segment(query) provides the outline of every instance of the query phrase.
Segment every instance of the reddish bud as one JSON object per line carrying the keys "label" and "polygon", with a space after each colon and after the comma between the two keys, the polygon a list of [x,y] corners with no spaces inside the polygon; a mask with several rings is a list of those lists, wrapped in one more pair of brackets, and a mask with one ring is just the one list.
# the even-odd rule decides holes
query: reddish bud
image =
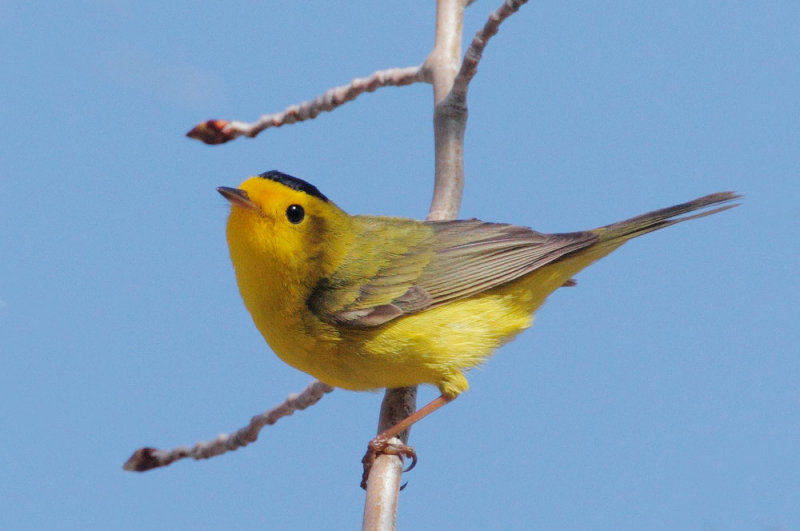
{"label": "reddish bud", "polygon": [[186,136],[203,142],[212,145],[224,143],[234,139],[236,136],[227,126],[231,123],[226,120],[209,120],[199,124],[187,133]]}

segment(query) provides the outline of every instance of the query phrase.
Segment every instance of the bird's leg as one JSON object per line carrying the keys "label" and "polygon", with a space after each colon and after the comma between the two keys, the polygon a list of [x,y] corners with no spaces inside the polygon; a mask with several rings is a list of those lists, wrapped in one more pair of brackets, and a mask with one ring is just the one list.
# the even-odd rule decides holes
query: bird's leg
{"label": "bird's leg", "polygon": [[426,405],[379,434],[369,442],[367,451],[362,460],[363,472],[361,487],[366,489],[367,481],[371,467],[378,455],[382,454],[399,455],[412,459],[412,464],[404,471],[409,471],[416,465],[417,457],[413,447],[400,443],[394,443],[390,440],[409,428],[415,423],[455,399],[455,396],[449,396],[441,395]]}

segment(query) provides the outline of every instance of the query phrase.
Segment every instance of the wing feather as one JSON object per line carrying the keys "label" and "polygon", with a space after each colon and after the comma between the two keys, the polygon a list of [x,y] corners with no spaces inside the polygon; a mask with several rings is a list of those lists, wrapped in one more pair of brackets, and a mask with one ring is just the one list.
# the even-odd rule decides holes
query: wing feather
{"label": "wing feather", "polygon": [[377,326],[403,315],[417,312],[471,296],[513,281],[567,254],[595,243],[598,236],[591,232],[556,234],[543,234],[524,227],[471,220],[440,222],[424,222],[387,218],[364,218],[359,236],[333,276],[320,281],[308,299],[309,308],[322,319],[328,322],[356,327]]}

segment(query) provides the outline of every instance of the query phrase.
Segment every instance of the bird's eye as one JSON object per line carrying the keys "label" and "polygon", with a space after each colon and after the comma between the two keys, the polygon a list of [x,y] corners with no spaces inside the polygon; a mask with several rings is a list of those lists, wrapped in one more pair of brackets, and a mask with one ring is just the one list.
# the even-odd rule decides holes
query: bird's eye
{"label": "bird's eye", "polygon": [[300,223],[304,218],[305,215],[303,207],[299,205],[294,204],[287,207],[286,214],[287,218],[291,223],[296,224]]}

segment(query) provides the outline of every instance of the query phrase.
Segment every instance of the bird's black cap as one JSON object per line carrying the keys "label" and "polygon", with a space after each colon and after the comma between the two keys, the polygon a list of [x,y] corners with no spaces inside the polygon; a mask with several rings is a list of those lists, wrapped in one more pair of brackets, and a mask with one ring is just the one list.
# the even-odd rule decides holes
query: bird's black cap
{"label": "bird's black cap", "polygon": [[327,202],[330,200],[323,194],[313,185],[301,179],[288,175],[276,170],[272,170],[261,174],[260,173],[259,177],[280,183],[294,190],[303,192]]}

